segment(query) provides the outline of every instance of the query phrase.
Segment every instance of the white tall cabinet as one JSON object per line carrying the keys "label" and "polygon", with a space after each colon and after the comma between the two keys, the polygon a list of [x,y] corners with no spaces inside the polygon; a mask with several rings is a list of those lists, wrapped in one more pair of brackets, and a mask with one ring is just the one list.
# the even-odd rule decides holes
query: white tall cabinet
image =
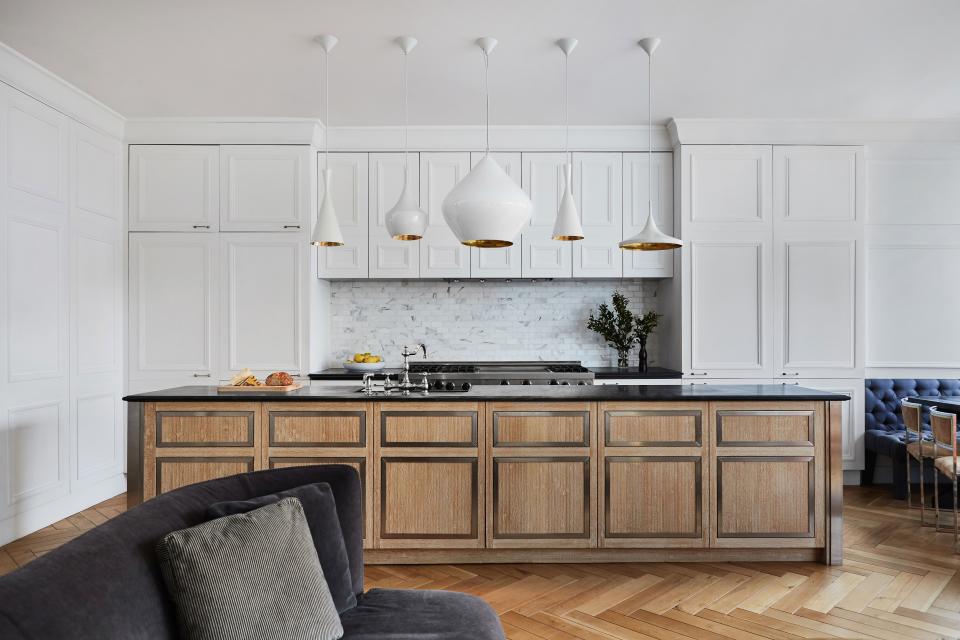
{"label": "white tall cabinet", "polygon": [[623,252],[618,245],[623,238],[623,153],[578,152],[573,154],[573,188],[585,239],[572,242],[572,275],[577,278],[596,277],[614,278],[623,276]]}
{"label": "white tall cabinet", "polygon": [[420,241],[400,241],[392,239],[386,228],[386,215],[396,203],[403,189],[405,175],[419,200],[419,153],[410,153],[406,159],[404,153],[370,153],[369,161],[369,278],[418,278],[420,273]]}
{"label": "white tall cabinet", "polygon": [[470,152],[434,152],[419,154],[420,166],[419,174],[421,207],[427,215],[428,224],[420,244],[420,278],[467,278],[471,276],[471,248],[460,243],[445,221],[442,209],[443,198],[470,172]]}
{"label": "white tall cabinet", "polygon": [[322,202],[326,194],[322,172],[328,162],[331,173],[331,195],[345,245],[338,247],[321,247],[318,251],[318,272],[321,278],[366,278],[369,273],[368,258],[369,254],[368,237],[369,220],[368,197],[368,153],[332,153],[325,156],[321,153],[318,159],[318,203]]}
{"label": "white tall cabinet", "polygon": [[567,153],[522,153],[522,185],[533,203],[533,207],[530,225],[523,231],[521,244],[522,274],[524,278],[568,278],[572,276],[573,243],[551,240],[552,232],[560,200],[564,187],[563,167],[567,160]]}
{"label": "white tall cabinet", "polygon": [[124,268],[123,219],[120,199],[122,148],[118,140],[66,116],[34,98],[0,82],[0,420],[0,545],[123,491],[122,319]]}

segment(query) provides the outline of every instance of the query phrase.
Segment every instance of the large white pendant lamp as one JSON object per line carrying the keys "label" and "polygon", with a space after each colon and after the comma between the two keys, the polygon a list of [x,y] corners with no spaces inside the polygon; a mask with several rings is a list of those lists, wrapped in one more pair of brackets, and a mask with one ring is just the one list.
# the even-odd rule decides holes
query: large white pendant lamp
{"label": "large white pendant lamp", "polygon": [[659,38],[644,38],[638,42],[648,55],[648,214],[645,224],[637,234],[618,243],[621,249],[651,251],[676,249],[682,247],[682,241],[663,232],[657,227],[654,216],[653,204],[652,155],[652,54],[661,42]]}
{"label": "large white pendant lamp", "polygon": [[324,188],[324,197],[319,210],[318,219],[311,238],[311,244],[316,246],[329,247],[342,246],[344,242],[334,207],[331,185],[331,173],[328,156],[329,143],[328,142],[330,126],[329,117],[329,77],[328,64],[329,54],[338,42],[338,37],[331,35],[320,35],[315,38],[316,42],[320,44],[324,51],[324,111],[323,120],[325,128],[324,135],[324,168],[323,172]]}
{"label": "large white pendant lamp", "polygon": [[497,40],[485,36],[475,42],[484,55],[485,85],[486,144],[485,155],[469,173],[451,191],[441,204],[445,220],[457,239],[464,245],[481,248],[499,248],[511,246],[524,227],[528,225],[532,211],[532,203],[526,194],[490,156],[489,129],[489,55],[497,44]]}
{"label": "large white pendant lamp", "polygon": [[572,192],[572,163],[569,148],[569,108],[568,104],[569,56],[579,41],[573,38],[564,38],[555,42],[564,54],[564,104],[565,138],[564,150],[567,155],[567,161],[564,166],[565,188],[559,205],[552,236],[552,240],[565,241],[576,241],[584,238],[581,222]]}
{"label": "large white pendant lamp", "polygon": [[407,36],[398,37],[395,41],[402,51],[404,56],[403,75],[404,110],[404,184],[401,195],[394,207],[387,212],[385,222],[388,233],[395,240],[411,241],[421,239],[427,226],[428,216],[420,207],[410,187],[410,177],[408,153],[408,85],[407,58],[409,54],[417,44],[417,39]]}

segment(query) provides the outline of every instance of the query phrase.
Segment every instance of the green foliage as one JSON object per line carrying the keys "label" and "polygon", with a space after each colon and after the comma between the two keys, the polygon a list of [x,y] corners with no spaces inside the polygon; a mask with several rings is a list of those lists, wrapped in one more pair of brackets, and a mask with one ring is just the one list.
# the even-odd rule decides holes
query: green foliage
{"label": "green foliage", "polygon": [[661,315],[649,310],[635,321],[634,336],[635,340],[644,345],[649,335],[655,331],[658,325]]}
{"label": "green foliage", "polygon": [[627,353],[634,343],[644,341],[656,329],[660,315],[650,311],[638,317],[630,311],[628,299],[621,292],[614,292],[612,296],[613,310],[605,303],[601,303],[597,311],[597,316],[591,313],[587,323],[587,328],[601,335],[609,345],[620,353]]}

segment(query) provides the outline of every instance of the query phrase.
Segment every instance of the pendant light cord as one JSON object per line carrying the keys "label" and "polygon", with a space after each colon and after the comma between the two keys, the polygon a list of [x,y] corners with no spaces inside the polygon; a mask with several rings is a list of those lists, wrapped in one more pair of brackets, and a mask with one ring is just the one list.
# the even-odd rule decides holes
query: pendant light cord
{"label": "pendant light cord", "polygon": [[409,172],[408,147],[409,110],[408,101],[408,71],[407,62],[408,54],[404,51],[403,62],[403,83],[404,105],[404,133],[403,137],[404,153],[404,157],[405,185],[407,175]]}
{"label": "pendant light cord", "polygon": [[324,113],[325,130],[324,141],[324,170],[329,170],[329,134],[330,130],[329,113],[329,52],[324,52]]}
{"label": "pendant light cord", "polygon": [[490,149],[490,100],[489,77],[489,54],[484,50],[484,80],[485,102],[485,106],[486,150],[485,155],[489,155]]}
{"label": "pendant light cord", "polygon": [[648,53],[648,214],[652,219],[653,213],[652,203],[653,201],[652,176],[652,103],[652,51]]}

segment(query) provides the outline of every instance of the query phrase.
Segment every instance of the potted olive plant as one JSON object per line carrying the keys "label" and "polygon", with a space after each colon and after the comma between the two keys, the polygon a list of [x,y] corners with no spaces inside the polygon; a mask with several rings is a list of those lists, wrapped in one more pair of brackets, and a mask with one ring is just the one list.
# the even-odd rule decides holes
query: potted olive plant
{"label": "potted olive plant", "polygon": [[587,325],[587,328],[601,335],[611,347],[617,350],[618,367],[628,367],[629,353],[634,343],[639,342],[641,346],[640,370],[646,370],[646,340],[657,326],[659,315],[651,311],[639,316],[630,311],[628,299],[621,292],[614,292],[612,296],[613,310],[605,303],[600,304],[596,316],[591,312]]}

